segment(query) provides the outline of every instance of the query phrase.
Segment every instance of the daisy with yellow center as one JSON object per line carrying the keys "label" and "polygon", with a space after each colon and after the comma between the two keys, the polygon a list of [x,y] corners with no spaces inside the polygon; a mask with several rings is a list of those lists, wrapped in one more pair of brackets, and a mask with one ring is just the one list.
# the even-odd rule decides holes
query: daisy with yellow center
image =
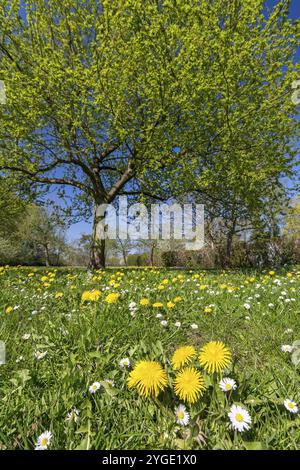
{"label": "daisy with yellow center", "polygon": [[140,395],[144,397],[152,396],[156,397],[159,395],[160,391],[164,390],[167,385],[167,375],[165,371],[159,363],[154,361],[139,361],[136,365],[130,374],[127,380],[128,386],[130,388],[136,387]]}
{"label": "daisy with yellow center", "polygon": [[191,346],[185,346],[178,348],[174,353],[172,359],[172,365],[174,370],[178,370],[179,369],[183,366],[191,362],[191,360],[195,357],[196,353],[195,347]]}
{"label": "daisy with yellow center", "polygon": [[294,414],[298,413],[298,408],[297,403],[294,402],[289,399],[285,399],[287,400],[284,400],[284,405],[286,409],[290,412]]}
{"label": "daisy with yellow center", "polygon": [[212,341],[203,346],[200,352],[199,360],[202,367],[209,373],[216,373],[214,372],[220,373],[224,369],[230,365],[231,359],[231,354],[230,350],[226,347],[224,343],[219,341]]}
{"label": "daisy with yellow center", "polygon": [[174,384],[174,390],[176,395],[181,399],[192,404],[196,402],[203,394],[205,390],[204,380],[202,374],[194,368],[190,367],[182,370],[178,373],[175,379]]}

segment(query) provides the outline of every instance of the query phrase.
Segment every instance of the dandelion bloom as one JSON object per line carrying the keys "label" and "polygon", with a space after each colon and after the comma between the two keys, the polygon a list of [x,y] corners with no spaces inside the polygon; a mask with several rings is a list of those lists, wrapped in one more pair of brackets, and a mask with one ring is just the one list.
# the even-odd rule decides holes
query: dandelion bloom
{"label": "dandelion bloom", "polygon": [[150,303],[149,299],[146,298],[142,298],[140,301],[140,305],[144,306],[148,306]]}
{"label": "dandelion bloom", "polygon": [[163,307],[163,303],[159,302],[157,302],[152,305],[154,308],[162,308]]}
{"label": "dandelion bloom", "polygon": [[177,349],[176,350],[173,355],[172,359],[172,363],[173,369],[177,370],[181,368],[184,365],[188,364],[193,358],[196,354],[196,349],[192,346],[184,346]]}
{"label": "dandelion bloom", "polygon": [[231,361],[231,354],[230,350],[226,347],[224,343],[219,341],[212,341],[203,346],[200,352],[199,359],[200,363],[208,373],[221,372],[224,368],[228,367]]}
{"label": "dandelion bloom", "polygon": [[177,419],[177,424],[184,426],[186,426],[189,422],[189,418],[190,420],[189,414],[187,411],[185,406],[181,404],[175,409],[175,415]]}
{"label": "dandelion bloom", "polygon": [[83,292],[82,297],[82,301],[94,301],[92,302],[98,301],[101,295],[101,292],[98,290],[94,290],[92,291],[87,291]]}
{"label": "dandelion bloom", "polygon": [[179,398],[192,404],[196,402],[201,395],[203,395],[205,389],[203,377],[201,373],[194,368],[190,367],[182,370],[178,373],[175,379],[174,384],[174,389],[175,393]]}
{"label": "dandelion bloom", "polygon": [[160,392],[167,386],[167,376],[165,371],[159,363],[154,361],[139,361],[129,375],[127,380],[129,389],[130,388],[136,387],[140,395],[145,396],[143,397],[153,396],[157,397]]}
{"label": "dandelion bloom", "polygon": [[120,294],[116,293],[111,293],[106,296],[105,301],[110,304],[113,303],[117,302],[120,296]]}
{"label": "dandelion bloom", "polygon": [[252,420],[247,410],[238,405],[232,405],[232,406],[228,415],[230,419],[233,429],[242,432],[250,429],[250,427]]}

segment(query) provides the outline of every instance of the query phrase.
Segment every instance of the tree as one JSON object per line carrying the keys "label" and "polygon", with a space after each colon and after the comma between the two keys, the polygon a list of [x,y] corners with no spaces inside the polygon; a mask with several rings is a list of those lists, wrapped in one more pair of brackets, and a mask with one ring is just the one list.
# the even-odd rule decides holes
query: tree
{"label": "tree", "polygon": [[36,205],[32,205],[27,208],[27,215],[22,223],[19,227],[19,235],[20,239],[33,244],[34,246],[43,250],[46,267],[51,265],[51,253],[56,259],[56,263],[58,263],[62,245],[65,245],[65,241],[63,231],[63,224],[57,220],[56,214],[49,214],[47,210]]}
{"label": "tree", "polygon": [[295,240],[300,240],[300,197],[298,196],[293,202],[288,209],[287,214],[286,212],[285,223],[283,229],[283,235],[287,237],[297,239]]}
{"label": "tree", "polygon": [[[38,185],[53,185],[63,188],[70,186],[82,209],[83,204],[93,204],[94,220],[91,253],[91,264],[96,267],[105,265],[105,246],[101,238],[103,215],[102,205],[111,203],[134,179],[139,179],[139,192],[146,181],[147,168],[156,170],[167,148],[172,149],[172,140],[176,127],[176,91],[180,86],[180,79],[174,77],[177,38],[164,27],[168,18],[162,15],[156,2],[126,1],[70,0],[62,3],[58,0],[29,0],[25,2],[2,2],[0,13],[3,34],[0,40],[0,73],[4,76],[7,93],[7,102],[1,117],[1,168],[27,179]],[[178,71],[183,64],[178,59]]]}
{"label": "tree", "polygon": [[37,0],[17,1],[3,0],[0,9],[1,34],[0,43],[0,76],[5,79],[7,102],[0,110],[0,168],[34,184],[72,189],[76,208],[82,210],[93,203],[94,220],[91,250],[91,265],[97,267],[105,265],[105,244],[102,239],[103,205],[113,202],[118,194],[150,194],[161,197],[194,189],[215,194],[215,183],[223,181],[226,188],[234,193],[235,200],[247,203],[264,190],[266,180],[271,177],[277,185],[279,175],[291,170],[295,154],[290,138],[296,135],[295,120],[295,107],[291,99],[291,86],[300,69],[293,64],[299,33],[299,22],[288,19],[289,1],[281,0],[270,14],[263,14],[264,0],[203,0],[199,3],[192,0],[123,0],[65,0]]}

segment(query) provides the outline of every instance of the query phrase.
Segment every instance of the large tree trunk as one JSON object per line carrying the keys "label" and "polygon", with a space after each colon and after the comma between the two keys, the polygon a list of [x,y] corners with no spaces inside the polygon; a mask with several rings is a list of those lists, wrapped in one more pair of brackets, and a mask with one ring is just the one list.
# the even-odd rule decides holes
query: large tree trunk
{"label": "large tree trunk", "polygon": [[96,269],[105,268],[105,261],[106,255],[105,250],[104,225],[105,215],[103,209],[103,204],[96,204],[94,210],[94,214],[93,227],[91,247],[90,256],[90,267]]}

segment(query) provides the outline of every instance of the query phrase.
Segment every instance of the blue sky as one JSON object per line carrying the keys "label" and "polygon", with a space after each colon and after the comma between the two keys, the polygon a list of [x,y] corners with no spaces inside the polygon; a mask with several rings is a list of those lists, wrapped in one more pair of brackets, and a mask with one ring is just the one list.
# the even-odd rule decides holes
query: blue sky
{"label": "blue sky", "polygon": [[[91,223],[89,223],[82,221],[71,226],[67,234],[69,241],[73,241],[79,238],[82,234],[91,233]],[[300,0],[292,0],[291,5],[291,17],[295,18],[299,18],[300,14]],[[266,5],[267,5],[272,8],[273,6],[277,4],[277,0],[266,0]],[[300,49],[299,47],[298,56],[299,61],[300,59]]]}

